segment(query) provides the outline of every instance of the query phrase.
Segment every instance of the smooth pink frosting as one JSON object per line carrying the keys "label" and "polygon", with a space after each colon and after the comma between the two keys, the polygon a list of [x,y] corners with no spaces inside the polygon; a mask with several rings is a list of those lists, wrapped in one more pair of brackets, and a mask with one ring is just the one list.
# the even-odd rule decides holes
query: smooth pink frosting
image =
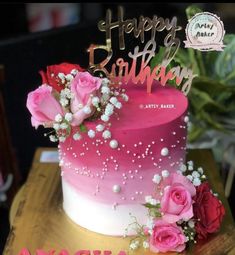
{"label": "smooth pink frosting", "polygon": [[[153,175],[163,170],[174,171],[178,170],[179,163],[184,161],[185,157],[187,126],[184,120],[187,113],[188,102],[186,97],[178,90],[169,86],[163,87],[156,83],[153,87],[152,94],[147,94],[145,85],[128,84],[124,87],[129,98],[128,102],[123,104],[123,108],[117,111],[119,116],[112,116],[110,130],[112,134],[112,139],[118,140],[119,146],[117,149],[112,149],[109,145],[110,139],[105,141],[102,137],[102,132],[98,132],[95,138],[89,138],[85,133],[80,141],[75,141],[72,136],[68,137],[64,143],[60,143],[59,148],[60,157],[61,161],[62,177],[80,193],[89,198],[102,203],[111,204],[123,204],[144,203],[146,195],[152,195],[154,191]],[[102,123],[98,121],[86,122],[87,127],[95,130],[95,125]],[[170,153],[166,156],[161,156],[161,150],[166,147]],[[113,185],[117,185],[121,188],[119,193],[113,192]]]}

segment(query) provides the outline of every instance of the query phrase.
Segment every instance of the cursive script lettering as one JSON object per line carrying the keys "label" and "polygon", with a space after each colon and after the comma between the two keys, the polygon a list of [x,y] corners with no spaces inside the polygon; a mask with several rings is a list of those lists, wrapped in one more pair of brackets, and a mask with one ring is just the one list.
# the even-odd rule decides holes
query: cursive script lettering
{"label": "cursive script lettering", "polygon": [[[112,14],[109,9],[106,13],[106,18],[98,23],[99,30],[106,32],[106,45],[90,45],[88,52],[90,53],[89,60],[89,65],[93,73],[100,71],[104,72],[107,77],[109,77],[113,84],[113,86],[118,85],[121,81],[127,84],[130,80],[137,84],[143,84],[146,80],[147,86],[147,92],[151,94],[152,84],[154,80],[158,80],[162,86],[166,85],[167,81],[176,79],[175,80],[177,86],[181,85],[183,80],[187,79],[187,81],[183,84],[181,89],[186,96],[190,89],[192,81],[195,76],[190,69],[186,68],[187,67],[182,68],[179,66],[174,67],[167,71],[167,67],[175,55],[180,45],[180,40],[176,36],[176,32],[182,28],[177,25],[177,19],[175,16],[170,20],[154,15],[152,19],[141,15],[138,22],[136,18],[124,20],[123,7],[118,7],[118,16],[117,21],[112,21]],[[151,39],[146,44],[142,52],[140,51],[139,46],[135,46],[133,54],[131,51],[128,55],[132,61],[131,64],[119,57],[112,65],[110,71],[107,70],[107,65],[110,61],[112,57],[112,46],[111,42],[112,32],[113,28],[118,28],[119,38],[119,47],[121,50],[125,49],[125,33],[129,33],[133,32],[134,38],[140,38],[142,44],[145,40],[145,32],[151,31]],[[151,59],[155,56],[156,46],[156,40],[155,42],[156,33],[166,30],[167,34],[164,39],[164,45],[167,47],[163,57],[163,62],[156,65],[152,71],[149,65]],[[106,58],[99,63],[95,63],[94,56],[96,50],[105,50],[107,54]],[[137,60],[140,64],[140,70],[137,74]]]}
{"label": "cursive script lettering", "polygon": [[118,17],[117,21],[112,22],[112,14],[111,10],[107,10],[106,15],[106,19],[99,22],[98,25],[99,30],[106,33],[106,41],[111,43],[111,30],[118,27],[119,39],[119,47],[121,50],[125,49],[125,38],[124,33],[129,33],[133,32],[135,38],[139,38],[143,44],[145,40],[145,32],[151,31],[151,40],[155,39],[156,32],[162,32],[164,29],[168,32],[164,40],[164,46],[169,47],[175,45],[177,49],[180,45],[180,40],[176,36],[176,31],[181,30],[181,26],[177,26],[177,18],[173,17],[171,21],[168,18],[164,19],[161,17],[157,17],[155,14],[151,20],[149,17],[140,16],[138,23],[136,18],[124,20],[124,13],[123,9],[120,5],[118,8]]}
{"label": "cursive script lettering", "polygon": [[[145,46],[143,51],[140,51],[138,46],[136,46],[133,53],[130,52],[128,55],[132,60],[131,65],[127,62],[120,58],[114,63],[113,62],[112,67],[110,73],[105,67],[106,64],[102,64],[102,68],[103,72],[107,74],[110,78],[113,84],[117,84],[121,81],[126,84],[130,81],[132,81],[136,84],[143,84],[146,80],[147,88],[147,92],[151,94],[153,80],[158,80],[162,86],[165,86],[168,80],[172,80],[175,79],[177,86],[180,86],[183,80],[184,79],[188,79],[182,86],[182,90],[185,95],[187,95],[190,89],[193,78],[195,77],[190,69],[183,67],[178,66],[171,68],[168,72],[166,66],[159,64],[155,66],[153,70],[150,69],[149,63],[151,59],[155,54],[156,46],[156,42],[152,40],[148,42]],[[138,73],[136,73],[137,68],[136,68],[138,60],[140,60],[140,69]],[[93,49],[98,49],[94,47]]]}

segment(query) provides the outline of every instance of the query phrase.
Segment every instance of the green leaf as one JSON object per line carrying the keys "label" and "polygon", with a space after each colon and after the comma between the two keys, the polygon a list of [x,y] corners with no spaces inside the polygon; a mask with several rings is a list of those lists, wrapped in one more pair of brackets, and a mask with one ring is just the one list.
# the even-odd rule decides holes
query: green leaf
{"label": "green leaf", "polygon": [[[223,41],[226,46],[222,52],[215,51],[205,52],[199,52],[198,50],[190,49],[179,49],[175,56],[174,60],[182,65],[192,69],[194,74],[199,76],[193,79],[191,90],[188,95],[189,103],[189,110],[191,114],[191,119],[192,125],[189,131],[188,138],[189,142],[193,142],[200,138],[207,130],[218,130],[225,133],[234,132],[233,123],[231,122],[235,117],[235,56],[235,34],[226,34]],[[202,10],[195,5],[191,5],[186,10],[186,14],[188,19],[192,18],[197,13],[202,12]]]}
{"label": "green leaf", "polygon": [[230,44],[235,38],[235,34],[225,34],[224,39],[225,40],[223,40],[225,45]]}
{"label": "green leaf", "polygon": [[195,88],[192,88],[190,92],[191,92],[190,97],[189,99],[192,104],[194,107],[196,111],[201,111],[202,109],[203,108],[209,105],[210,105],[213,107],[214,111],[219,111],[226,112],[227,110],[223,105],[218,103],[206,92],[198,89],[194,87]]}
{"label": "green leaf", "polygon": [[188,20],[192,18],[195,14],[202,12],[202,11],[199,7],[195,5],[192,5],[186,8],[186,13]]}
{"label": "green leaf", "polygon": [[84,124],[80,124],[80,126],[79,127],[81,132],[87,132],[87,128]]}
{"label": "green leaf", "polygon": [[193,68],[192,67],[192,65],[189,60],[189,56],[187,51],[186,50],[186,49],[179,48],[174,58],[175,62],[178,63],[183,67]]}
{"label": "green leaf", "polygon": [[201,136],[206,130],[207,129],[198,126],[192,125],[191,129],[188,133],[188,137],[187,137],[189,142],[192,143],[198,140]]}
{"label": "green leaf", "polygon": [[[189,56],[189,60],[191,64],[192,62],[192,68],[194,73],[200,75],[200,74],[204,74],[204,67],[202,57],[202,53],[194,50],[195,49],[189,48],[187,50]],[[202,12],[202,11],[199,7],[195,5],[192,5],[186,8],[186,15],[188,19],[188,20],[192,18],[195,14]]]}
{"label": "green leaf", "polygon": [[200,116],[200,118],[204,120],[214,129],[219,130],[226,133],[227,132],[228,132],[219,122],[212,118],[214,117],[210,116],[212,115],[204,111],[203,111],[199,114]]}
{"label": "green leaf", "polygon": [[228,85],[234,84],[235,82],[235,76],[234,72],[235,68],[235,37],[234,39],[231,35],[228,39],[232,40],[224,49],[224,51],[219,54],[216,60],[215,65],[215,72],[217,76],[220,80]]}
{"label": "green leaf", "polygon": [[159,209],[160,208],[160,204],[154,205],[153,205],[149,203],[146,203],[142,205],[144,205],[144,206],[150,209],[152,208]]}

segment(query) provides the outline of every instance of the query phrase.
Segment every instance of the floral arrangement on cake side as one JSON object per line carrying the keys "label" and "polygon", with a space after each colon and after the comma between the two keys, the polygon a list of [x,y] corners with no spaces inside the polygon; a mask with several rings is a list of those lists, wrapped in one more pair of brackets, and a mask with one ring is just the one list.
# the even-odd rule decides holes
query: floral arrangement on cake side
{"label": "floral arrangement on cake side", "polygon": [[[72,133],[74,140],[80,140],[85,132],[90,138],[94,138],[97,132],[102,132],[103,139],[111,139],[111,134],[109,122],[110,118],[117,110],[122,108],[122,102],[128,102],[128,97],[124,90],[117,86],[113,86],[108,78],[96,77],[89,72],[81,68],[78,64],[62,63],[61,64],[48,66],[46,72],[40,71],[42,79],[42,85],[28,94],[26,105],[32,116],[31,121],[32,125],[37,129],[40,124],[46,128],[53,128],[53,130],[47,134],[52,142],[64,142],[68,136]],[[100,123],[96,125],[95,130],[92,129],[88,130],[85,124],[85,120],[92,120],[99,119]],[[117,148],[117,140],[111,140],[109,145],[113,148]]]}
{"label": "floral arrangement on cake side", "polygon": [[144,225],[140,225],[134,216],[135,221],[126,229],[133,227],[136,232],[136,236],[131,240],[129,248],[133,251],[142,246],[142,247],[156,253],[161,252],[182,252],[192,243],[196,243],[198,239],[206,239],[209,235],[218,231],[225,213],[225,209],[217,194],[212,191],[205,175],[202,167],[195,169],[193,161],[188,161],[187,164],[181,164],[180,169],[174,173],[169,173],[166,169],[159,174],[154,175],[152,181],[156,184],[156,188],[153,194],[145,197],[145,202],[144,206],[148,209],[148,222]]}

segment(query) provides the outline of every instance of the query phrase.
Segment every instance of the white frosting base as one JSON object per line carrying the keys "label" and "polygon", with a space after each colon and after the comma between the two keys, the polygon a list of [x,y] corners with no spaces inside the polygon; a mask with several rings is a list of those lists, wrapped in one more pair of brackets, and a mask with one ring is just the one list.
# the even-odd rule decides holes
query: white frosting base
{"label": "white frosting base", "polygon": [[147,209],[143,205],[137,204],[133,204],[117,205],[115,210],[112,205],[94,202],[86,198],[80,194],[67,182],[62,178],[63,200],[63,206],[64,210],[69,217],[77,224],[89,230],[102,234],[114,236],[123,236],[125,233],[128,235],[134,235],[135,232],[130,225],[127,233],[125,231],[129,224],[134,222],[134,218],[130,216],[130,214],[136,217],[138,223],[142,224],[146,224],[147,218]]}

